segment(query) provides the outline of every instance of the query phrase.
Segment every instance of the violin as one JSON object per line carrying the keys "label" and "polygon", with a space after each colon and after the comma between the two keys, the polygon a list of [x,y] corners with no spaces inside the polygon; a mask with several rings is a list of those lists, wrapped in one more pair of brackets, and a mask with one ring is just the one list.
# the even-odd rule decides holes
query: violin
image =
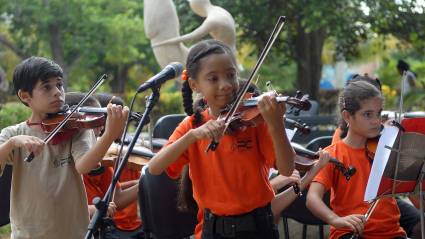
{"label": "violin", "polygon": [[[306,149],[299,145],[294,143],[290,143],[296,153],[295,162],[295,167],[298,171],[303,172],[305,172],[311,169],[314,165],[319,157],[319,156],[318,152],[314,152]],[[341,162],[336,159],[331,157],[329,162],[335,165],[338,170],[344,175],[347,181],[356,173],[356,168],[350,165],[347,169]]]}
{"label": "violin", "polygon": [[[66,105],[63,110],[55,114],[49,114],[47,118],[41,122],[41,127],[45,133],[49,133],[53,131],[70,113],[71,115],[59,132],[69,132],[67,131],[75,132],[80,129],[91,129],[99,127],[104,126],[106,120],[107,108],[87,107],[78,107],[75,112],[71,113],[71,109],[74,107],[69,107]],[[136,112],[131,112],[130,116],[130,120],[136,120],[136,121],[141,119],[141,115]]]}
{"label": "violin", "polygon": [[[253,93],[246,93],[244,99],[239,107],[234,114],[229,120],[228,128],[231,132],[236,131],[244,127],[254,127],[264,120],[263,119],[257,106],[258,102],[262,95],[256,97],[252,97]],[[279,102],[284,102],[287,104],[300,110],[310,110],[311,104],[308,99],[307,95],[300,96],[299,94],[295,97],[287,96],[277,96],[276,99]],[[294,127],[300,127],[303,132],[310,132],[306,127],[296,123],[293,121]],[[226,108],[223,112],[227,112]],[[263,94],[268,94],[267,92]]]}
{"label": "violin", "polygon": [[306,135],[311,133],[311,130],[309,126],[305,123],[301,123],[298,121],[285,117],[284,118],[285,124],[286,126],[289,125],[293,127],[295,129],[302,134]]}

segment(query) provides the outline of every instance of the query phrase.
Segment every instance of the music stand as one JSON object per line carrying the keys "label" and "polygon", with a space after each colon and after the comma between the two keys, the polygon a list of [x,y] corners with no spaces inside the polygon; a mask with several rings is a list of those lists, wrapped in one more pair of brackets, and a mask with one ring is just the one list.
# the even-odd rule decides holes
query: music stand
{"label": "music stand", "polygon": [[[425,173],[425,118],[404,118],[398,126],[386,127],[383,132],[379,141],[368,183],[365,194],[365,201],[372,201],[371,207],[366,214],[366,220],[373,212],[374,207],[381,197],[393,197],[399,195],[406,195],[415,193],[415,189],[419,186],[421,226],[422,239],[425,239],[423,208],[423,181]],[[399,124],[395,121],[395,125]]]}

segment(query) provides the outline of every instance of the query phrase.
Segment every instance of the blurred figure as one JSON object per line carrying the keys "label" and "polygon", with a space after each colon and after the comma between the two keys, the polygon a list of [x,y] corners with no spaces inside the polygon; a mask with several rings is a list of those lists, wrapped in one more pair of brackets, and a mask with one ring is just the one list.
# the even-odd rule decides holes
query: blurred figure
{"label": "blurred figure", "polygon": [[[406,72],[406,78],[403,78],[403,81],[401,86],[400,87],[399,92],[402,93],[401,95],[405,96],[415,88],[416,84],[416,80],[417,74],[411,71],[410,72],[410,67],[408,63],[403,60],[399,59],[397,65],[397,69],[400,75],[403,76],[403,73]],[[400,91],[403,90],[403,92]]]}

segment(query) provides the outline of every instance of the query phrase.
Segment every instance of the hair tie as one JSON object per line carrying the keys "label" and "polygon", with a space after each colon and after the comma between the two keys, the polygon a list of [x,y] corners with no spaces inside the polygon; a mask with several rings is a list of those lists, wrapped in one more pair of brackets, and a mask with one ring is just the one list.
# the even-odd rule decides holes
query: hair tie
{"label": "hair tie", "polygon": [[181,75],[181,79],[184,81],[186,81],[188,79],[187,70],[186,69],[184,70],[183,71]]}

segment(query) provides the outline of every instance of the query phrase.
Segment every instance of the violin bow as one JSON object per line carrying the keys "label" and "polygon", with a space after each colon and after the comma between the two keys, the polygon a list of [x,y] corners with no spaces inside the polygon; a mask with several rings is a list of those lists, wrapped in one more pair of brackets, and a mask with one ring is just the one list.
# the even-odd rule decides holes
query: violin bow
{"label": "violin bow", "polygon": [[[81,100],[61,122],[49,133],[43,141],[46,144],[61,130],[66,123],[78,109],[98,88],[106,79],[108,75],[104,74],[101,77],[87,93]],[[26,162],[31,162],[34,158],[34,153],[32,152],[23,160]]]}
{"label": "violin bow", "polygon": [[[286,20],[286,16],[280,16],[271,34],[254,67],[248,79],[237,96],[235,100],[231,105],[230,109],[226,115],[224,120],[225,126],[224,132],[226,131],[229,125],[228,122],[234,115],[239,106],[242,101],[243,97],[247,91],[251,82],[255,76],[258,72],[267,55],[282,29]],[[210,150],[215,151],[219,143],[213,139],[206,150],[207,153]]]}

